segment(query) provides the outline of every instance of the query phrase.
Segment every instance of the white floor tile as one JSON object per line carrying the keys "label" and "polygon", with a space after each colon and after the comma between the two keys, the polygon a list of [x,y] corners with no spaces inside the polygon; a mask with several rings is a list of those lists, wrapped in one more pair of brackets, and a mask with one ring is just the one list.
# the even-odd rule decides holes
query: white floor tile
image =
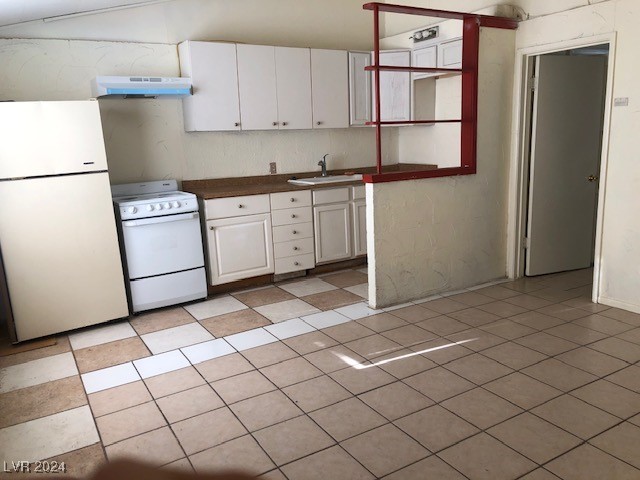
{"label": "white floor tile", "polygon": [[381,309],[385,312],[389,312],[403,308],[410,306],[412,306],[415,304],[412,302],[406,302],[408,303],[404,303],[385,308]]}
{"label": "white floor tile", "polygon": [[355,270],[359,272],[361,273],[368,274],[369,269],[366,267],[363,268]]}
{"label": "white floor tile", "polygon": [[351,305],[335,309],[335,311],[353,320],[355,320],[383,312],[383,310],[370,309],[366,303],[358,303]]}
{"label": "white floor tile", "polygon": [[302,317],[302,320],[311,325],[317,329],[321,329],[326,328],[351,321],[351,319],[332,310],[322,312]]}
{"label": "white floor tile", "polygon": [[72,348],[76,350],[106,343],[136,336],[137,334],[127,320],[121,322],[95,327],[75,333],[70,334],[69,338]]}
{"label": "white floor tile", "polygon": [[228,294],[224,296],[185,306],[184,307],[190,314],[198,320],[229,313],[249,308],[238,300]]}
{"label": "white floor tile", "polygon": [[279,285],[278,286],[282,289],[298,297],[321,293],[338,289],[339,288],[326,282],[318,278],[309,279],[291,283]]}
{"label": "white floor tile", "polygon": [[307,315],[320,312],[320,310],[305,302],[299,299],[295,299],[258,307],[255,308],[256,311],[270,320],[275,323],[294,318],[298,318]]}
{"label": "white floor tile", "polygon": [[435,294],[437,295],[432,295],[424,298],[413,301],[412,303],[417,305],[421,304],[435,300],[443,298],[441,295],[439,295]]}
{"label": "white floor tile", "polygon": [[78,374],[78,372],[72,352],[65,353],[31,361],[25,363],[7,367],[0,369],[0,393],[5,393],[11,391],[36,385],[72,376]]}
{"label": "white floor tile", "polygon": [[316,330],[314,327],[298,318],[294,318],[289,320],[272,325],[264,327],[264,329],[281,340],[312,332]]}
{"label": "white floor tile", "polygon": [[87,394],[93,393],[140,380],[141,378],[131,362],[83,374],[81,376]]}
{"label": "white floor tile", "polygon": [[80,407],[26,422],[0,430],[0,457],[8,462],[21,460],[34,461],[41,460],[53,457],[94,444],[100,441],[89,406]]}
{"label": "white floor tile", "polygon": [[361,284],[349,287],[345,287],[344,290],[348,291],[365,299],[368,299],[368,283],[363,283],[365,284]]}
{"label": "white floor tile", "polygon": [[273,284],[263,286],[259,287],[254,287],[235,291],[231,292],[233,294],[231,295],[236,295],[246,293],[263,290],[271,288],[275,288]]}
{"label": "white floor tile", "polygon": [[237,351],[223,339],[219,338],[214,340],[187,347],[181,349],[183,353],[193,365],[212,359],[233,353]]}
{"label": "white floor tile", "polygon": [[264,345],[278,341],[278,339],[262,328],[258,328],[248,331],[224,337],[227,342],[233,346],[236,350],[241,351]]}
{"label": "white floor tile", "polygon": [[178,350],[172,351],[157,355],[152,356],[133,361],[133,363],[140,375],[144,379],[184,368],[190,366],[189,362],[185,356]]}
{"label": "white floor tile", "polygon": [[157,354],[215,339],[204,327],[197,323],[192,323],[155,332],[147,334],[141,335],[141,338],[153,354]]}

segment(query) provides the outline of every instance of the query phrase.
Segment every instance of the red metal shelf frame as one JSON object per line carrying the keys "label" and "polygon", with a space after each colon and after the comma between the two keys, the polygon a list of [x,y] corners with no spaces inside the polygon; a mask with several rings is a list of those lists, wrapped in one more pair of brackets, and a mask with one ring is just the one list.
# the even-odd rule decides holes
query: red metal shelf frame
{"label": "red metal shelf frame", "polygon": [[[364,183],[375,183],[472,174],[476,174],[477,114],[478,84],[478,62],[480,27],[486,27],[506,29],[517,29],[518,21],[508,18],[449,11],[438,10],[375,2],[362,5],[364,10],[373,10],[374,29],[374,64],[364,69],[374,73],[375,85],[375,121],[365,123],[376,127],[376,160],[377,174],[363,174]],[[459,20],[463,21],[462,69],[411,67],[399,67],[380,64],[379,12],[407,14]],[[380,71],[420,72],[462,74],[462,107],[460,120],[423,120],[401,121],[380,121],[381,116]],[[461,163],[459,167],[455,167],[432,170],[382,173],[382,152],[381,127],[385,125],[414,125],[436,123],[461,123]]]}

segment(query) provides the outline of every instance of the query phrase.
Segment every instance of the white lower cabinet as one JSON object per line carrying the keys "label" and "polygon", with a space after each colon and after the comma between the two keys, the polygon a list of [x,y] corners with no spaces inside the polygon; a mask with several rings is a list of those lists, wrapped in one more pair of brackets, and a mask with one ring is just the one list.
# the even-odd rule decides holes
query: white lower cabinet
{"label": "white lower cabinet", "polygon": [[353,216],[354,246],[354,256],[367,255],[366,217],[366,200],[356,200],[353,204],[353,208],[352,212]]}
{"label": "white lower cabinet", "polygon": [[351,243],[351,216],[349,203],[338,203],[340,204],[319,205],[313,207],[315,234],[316,263],[323,263],[344,260],[351,258],[352,254]]}

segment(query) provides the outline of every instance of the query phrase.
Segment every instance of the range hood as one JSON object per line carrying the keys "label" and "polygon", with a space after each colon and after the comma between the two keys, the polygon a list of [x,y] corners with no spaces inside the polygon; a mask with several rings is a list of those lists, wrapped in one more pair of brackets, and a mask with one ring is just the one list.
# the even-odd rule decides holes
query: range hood
{"label": "range hood", "polygon": [[191,78],[150,77],[134,76],[97,76],[92,82],[92,93],[95,98],[175,98],[187,96],[192,94],[191,83]]}

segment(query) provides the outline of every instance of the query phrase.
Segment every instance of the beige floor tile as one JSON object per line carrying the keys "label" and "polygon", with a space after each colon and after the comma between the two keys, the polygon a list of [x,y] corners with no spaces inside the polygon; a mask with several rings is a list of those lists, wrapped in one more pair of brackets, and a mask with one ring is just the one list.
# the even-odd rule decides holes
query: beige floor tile
{"label": "beige floor tile", "polygon": [[301,300],[323,311],[329,310],[357,303],[362,301],[362,297],[348,291],[340,289],[331,291],[318,293],[302,297]]}
{"label": "beige floor tile", "polygon": [[505,318],[524,313],[528,310],[524,308],[502,301],[493,301],[493,302],[477,306],[478,309],[499,316],[497,317]]}
{"label": "beige floor tile", "polygon": [[634,391],[640,393],[640,366],[630,366],[622,370],[606,377],[607,380]]}
{"label": "beige floor tile", "polygon": [[385,418],[380,415],[357,398],[352,398],[341,402],[313,412],[308,415],[336,440],[341,441],[377,427],[386,423]]}
{"label": "beige floor tile", "polygon": [[345,343],[376,334],[373,330],[365,327],[359,323],[352,321],[324,329],[322,331],[338,342]]}
{"label": "beige floor tile", "polygon": [[616,308],[610,308],[600,313],[601,315],[627,323],[631,325],[640,326],[640,314],[634,313],[629,311],[623,310]]}
{"label": "beige floor tile", "polygon": [[237,353],[206,361],[197,365],[196,368],[201,375],[209,382],[213,382],[221,379],[226,378],[253,370],[254,368],[243,356]]}
{"label": "beige floor tile", "polygon": [[33,386],[64,378],[70,377],[79,374],[72,352],[67,352],[51,356],[34,360],[0,369],[0,394]]}
{"label": "beige floor tile", "polygon": [[578,344],[571,342],[543,332],[539,332],[524,337],[515,339],[514,341],[519,344],[547,355],[556,355],[579,347]]}
{"label": "beige floor tile", "polygon": [[299,354],[303,355],[337,345],[337,342],[332,338],[326,335],[326,329],[324,333],[319,331],[309,333],[284,340],[284,343]]}
{"label": "beige floor tile", "polygon": [[514,373],[489,383],[482,387],[487,389],[499,396],[515,404],[524,409],[530,409],[562,394],[561,391],[520,373]]}
{"label": "beige floor tile", "polygon": [[378,333],[408,325],[408,322],[389,313],[385,312],[379,314],[373,315],[356,320],[356,322]]}
{"label": "beige floor tile", "polygon": [[162,412],[169,423],[173,423],[207,412],[221,407],[225,404],[208,385],[204,385],[197,387],[158,399],[157,403]]}
{"label": "beige floor tile", "polygon": [[91,394],[88,397],[94,417],[98,417],[144,403],[151,401],[152,398],[143,381],[139,381]]}
{"label": "beige floor tile", "polygon": [[136,337],[136,333],[127,320],[120,320],[113,322],[97,325],[91,325],[86,328],[74,331],[69,333],[69,340],[73,350],[75,350],[132,337]]}
{"label": "beige floor tile", "polygon": [[231,404],[252,397],[275,390],[277,388],[263,375],[257,371],[253,371],[213,382],[211,385],[227,404]]}
{"label": "beige floor tile", "polygon": [[384,480],[423,480],[427,479],[440,480],[465,480],[465,477],[435,455],[429,457],[402,469],[385,477]]}
{"label": "beige floor tile", "polygon": [[447,364],[445,368],[470,381],[479,385],[495,380],[497,378],[510,374],[513,370],[491,359],[479,354],[474,354],[453,361]]}
{"label": "beige floor tile", "polygon": [[342,272],[334,274],[322,276],[322,280],[339,288],[343,288],[357,285],[365,283],[368,281],[368,275],[354,270],[350,270]]}
{"label": "beige floor tile", "polygon": [[528,294],[508,298],[503,301],[531,310],[536,310],[550,305],[554,303]]}
{"label": "beige floor tile", "polygon": [[474,328],[469,330],[445,336],[447,337],[445,338],[454,342],[459,342],[467,348],[478,352],[507,341],[501,337],[492,334],[483,330]]}
{"label": "beige floor tile", "polygon": [[537,311],[529,311],[527,312],[510,317],[510,319],[516,322],[538,330],[544,330],[564,323],[564,321],[552,316],[546,315]]}
{"label": "beige floor tile", "polygon": [[510,480],[526,473],[536,467],[536,464],[484,433],[480,434],[465,440],[458,444],[438,454],[442,459],[470,478],[481,480]]}
{"label": "beige floor tile", "polygon": [[610,335],[616,335],[632,329],[633,326],[623,322],[597,314],[592,314],[575,321],[572,323]]}
{"label": "beige floor tile", "polygon": [[200,324],[208,330],[213,335],[218,338],[242,332],[267,325],[271,325],[271,321],[266,318],[255,311],[251,309],[246,309],[201,320]]}
{"label": "beige floor tile", "polygon": [[306,416],[302,416],[277,424],[254,433],[255,438],[262,447],[277,465],[282,465],[331,446],[335,442],[328,435]]}
{"label": "beige floor tile", "polygon": [[231,409],[234,413],[246,427],[251,432],[292,418],[301,415],[303,412],[288,398],[280,391],[274,391],[241,401],[230,406]]}
{"label": "beige floor tile", "polygon": [[508,282],[501,284],[502,287],[514,290],[521,293],[527,293],[531,292],[545,288],[545,285],[542,283],[540,278],[521,278],[514,281]]}
{"label": "beige floor tile", "polygon": [[437,335],[443,336],[470,329],[468,325],[446,316],[441,315],[417,323],[416,325],[429,331]]}
{"label": "beige floor tile", "polygon": [[337,371],[330,374],[330,376],[353,394],[358,395],[365,392],[393,382],[397,379],[378,367],[367,365],[362,365],[358,368],[354,367]]}
{"label": "beige floor tile", "polygon": [[546,332],[547,333],[581,345],[585,345],[605,338],[607,335],[581,326],[568,323],[547,329]]}
{"label": "beige floor tile", "polygon": [[[206,383],[199,372],[192,367],[185,368],[145,379],[144,382],[154,398],[159,398],[198,386]],[[205,365],[201,363],[199,366]]]}
{"label": "beige floor tile", "polygon": [[256,477],[260,480],[287,480],[287,479],[282,472],[278,469],[275,469],[268,472],[258,477]]}
{"label": "beige floor tile", "polygon": [[433,405],[433,401],[401,382],[396,382],[360,395],[359,398],[368,405],[386,418],[391,421],[418,411]]}
{"label": "beige floor tile", "polygon": [[586,402],[621,418],[627,418],[640,413],[640,395],[606,380],[600,380],[571,392],[572,395]]}
{"label": "beige floor tile", "polygon": [[354,294],[358,296],[362,299],[368,299],[368,283],[362,283],[364,284],[354,285],[356,286],[345,287],[344,290]]}
{"label": "beige floor tile", "polygon": [[555,475],[551,473],[543,468],[539,468],[520,478],[520,480],[557,480],[560,478]]}
{"label": "beige floor tile", "polygon": [[623,333],[618,334],[617,337],[623,340],[640,345],[640,328],[635,328],[635,329],[627,331]]}
{"label": "beige floor tile", "polygon": [[105,448],[108,459],[112,461],[116,459],[125,458],[134,459],[149,464],[159,466],[173,462],[185,456],[184,453],[170,429],[167,426],[126,440],[109,446]]}
{"label": "beige floor tile", "polygon": [[161,467],[164,470],[171,470],[172,472],[187,473],[193,473],[194,471],[190,461],[186,457],[181,459],[177,460]]}
{"label": "beige floor tile", "polygon": [[[392,310],[390,313],[394,316],[411,323],[416,323],[440,316],[441,314],[420,305],[414,305]],[[429,303],[424,305],[430,305]]]}
{"label": "beige floor tile", "polygon": [[483,430],[514,416],[522,412],[522,409],[491,393],[481,388],[476,388],[443,402],[441,405],[479,428]]}
{"label": "beige floor tile", "polygon": [[472,435],[476,434],[479,430],[469,423],[445,409],[436,405],[395,421],[394,424],[410,435],[431,451],[436,452],[448,447]]}
{"label": "beige floor tile", "polygon": [[[386,337],[380,334],[377,334],[369,336],[343,344],[348,348],[360,355],[368,359],[379,357],[383,355],[387,355],[398,350],[402,349],[402,346]],[[422,330],[426,335],[430,335],[426,331]]]}
{"label": "beige floor tile", "polygon": [[184,307],[196,320],[200,320],[236,311],[242,310],[247,308],[247,306],[230,295],[222,295],[202,301],[189,304]]}
{"label": "beige floor tile", "polygon": [[375,359],[374,364],[399,379],[403,379],[407,377],[412,376],[438,366],[437,364],[428,359],[416,352],[407,349],[405,350],[399,350],[387,355]]}
{"label": "beige floor tile", "polygon": [[588,312],[578,308],[572,307],[562,304],[555,304],[542,308],[537,311],[560,319],[566,321],[571,321],[588,316]]}
{"label": "beige floor tile", "polygon": [[[65,353],[71,351],[71,346],[67,335],[59,335],[54,337],[56,343],[49,346],[43,347],[2,356],[0,356],[0,368],[4,368],[38,359]],[[9,340],[7,338],[5,343],[9,344]]]}
{"label": "beige floor tile", "polygon": [[365,359],[351,350],[341,345],[336,345],[322,350],[305,355],[305,358],[311,363],[325,373],[329,373],[349,367],[350,365],[354,365],[365,361]]}
{"label": "beige floor tile", "polygon": [[433,400],[439,402],[468,390],[473,389],[475,385],[461,377],[441,367],[438,367],[405,379],[404,382]]}
{"label": "beige floor tile", "polygon": [[322,371],[318,369],[309,362],[304,357],[297,357],[271,366],[265,367],[260,370],[272,383],[281,388],[322,375]]}
{"label": "beige floor tile", "polygon": [[277,342],[242,351],[241,354],[257,368],[261,368],[286,360],[297,357],[297,353],[282,342]]}
{"label": "beige floor tile", "polygon": [[640,361],[640,346],[614,337],[611,337],[589,345],[588,347],[623,360],[630,363],[634,363]]}
{"label": "beige floor tile", "polygon": [[447,297],[452,300],[462,303],[471,307],[476,307],[487,304],[491,303],[495,300],[493,298],[482,294],[483,293],[475,292],[467,292]]}
{"label": "beige floor tile", "polygon": [[407,325],[395,329],[386,331],[382,333],[383,336],[405,347],[415,346],[415,345],[438,338],[437,336],[430,332],[424,329],[414,325]]}
{"label": "beige floor tile", "polygon": [[370,473],[349,455],[340,446],[334,446],[284,466],[282,469],[290,480],[319,480],[336,479],[367,480],[375,478]]}
{"label": "beige floor tile", "polygon": [[[47,459],[50,462],[54,461],[59,464],[64,463],[66,468],[65,476],[76,478],[89,478],[95,471],[106,463],[106,458],[101,444],[97,443],[92,445]],[[34,477],[43,477],[39,474]]]}
{"label": "beige floor tile", "polygon": [[242,471],[254,475],[258,475],[273,469],[275,466],[253,438],[249,434],[190,456],[190,460],[195,469],[198,473],[217,473],[227,470]]}
{"label": "beige floor tile", "polygon": [[520,292],[498,285],[487,287],[482,289],[476,290],[476,294],[477,293],[490,297],[497,300],[501,300],[519,295],[520,295]]}
{"label": "beige floor tile", "polygon": [[552,358],[523,369],[522,372],[538,380],[558,389],[565,391],[572,390],[593,381],[597,379],[595,376]]}
{"label": "beige floor tile", "polygon": [[582,347],[559,355],[555,358],[565,363],[583,370],[597,376],[602,376],[610,374],[627,366],[626,362],[586,347]]}
{"label": "beige floor tile", "polygon": [[545,466],[545,468],[549,470],[563,479],[568,480],[600,480],[604,479],[627,480],[638,480],[640,472],[631,466],[589,445],[582,445]]}
{"label": "beige floor tile", "polygon": [[139,335],[145,334],[190,323],[195,322],[195,318],[190,315],[185,309],[181,307],[171,308],[163,309],[137,315],[131,318],[129,322]]}
{"label": "beige floor tile", "polygon": [[142,358],[150,356],[151,354],[142,340],[138,336],[129,338],[77,350],[73,351],[80,373],[84,373],[117,365]]}
{"label": "beige floor tile", "polygon": [[457,359],[474,353],[473,351],[459,344],[457,344],[445,338],[442,338],[423,343],[410,348],[413,351],[419,353],[426,358],[440,365],[443,365]]}
{"label": "beige floor tile", "polygon": [[505,444],[538,463],[542,464],[568,451],[581,443],[580,439],[537,417],[528,413],[524,413],[488,430],[488,433],[497,438]]}
{"label": "beige floor tile", "polygon": [[[589,443],[622,460],[640,469],[640,432],[640,428],[630,423],[625,422],[607,431],[591,440]],[[640,477],[640,470],[638,472]]]}
{"label": "beige floor tile", "polygon": [[381,477],[428,456],[429,452],[398,428],[392,425],[385,425],[344,441],[341,445],[346,450],[376,476]]}
{"label": "beige floor tile", "polygon": [[225,407],[175,423],[171,427],[183,448],[185,452],[189,455],[202,451],[225,442],[232,439],[245,435],[247,431],[228,408]]}
{"label": "beige floor tile", "polygon": [[327,376],[321,376],[284,388],[283,391],[296,405],[304,411],[308,412],[319,409],[351,397],[351,393]]}
{"label": "beige floor tile", "polygon": [[260,306],[255,308],[256,311],[271,321],[275,323],[294,318],[319,312],[320,310],[313,306],[299,299],[294,299],[272,304]]}
{"label": "beige floor tile", "polygon": [[425,304],[425,308],[440,314],[448,314],[469,308],[467,305],[450,299],[451,298],[443,298],[439,299],[433,300]]}
{"label": "beige floor tile", "polygon": [[147,402],[147,403],[109,414],[96,419],[96,423],[104,445],[109,445],[120,441],[149,431],[154,430],[166,425],[165,419],[160,411],[154,402]]}
{"label": "beige floor tile", "polygon": [[0,428],[2,428],[40,418],[85,405],[87,401],[82,383],[78,375],[69,377],[5,393],[0,395]]}
{"label": "beige floor tile", "polygon": [[544,404],[532,410],[532,413],[546,420],[583,439],[587,439],[600,433],[609,428],[621,420],[603,411],[569,395],[563,395]]}
{"label": "beige floor tile", "polygon": [[271,287],[255,290],[249,292],[232,294],[236,298],[249,307],[252,308],[294,299],[297,297],[277,287]]}
{"label": "beige floor tile", "polygon": [[518,370],[543,360],[547,358],[547,356],[523,346],[512,342],[508,342],[488,349],[483,351],[482,354],[495,360],[511,368]]}
{"label": "beige floor tile", "polygon": [[508,340],[512,340],[526,336],[536,332],[536,330],[508,319],[504,319],[481,326],[480,329]]}
{"label": "beige floor tile", "polygon": [[467,308],[466,309],[450,313],[447,315],[450,317],[465,323],[473,327],[477,327],[491,323],[492,323],[500,319],[501,317],[476,308]]}
{"label": "beige floor tile", "polygon": [[576,290],[572,288],[568,290],[564,289],[563,287],[559,288],[551,286],[550,287],[538,290],[530,293],[530,295],[546,300],[554,304],[571,299],[572,298],[580,297],[582,292],[580,290]]}

